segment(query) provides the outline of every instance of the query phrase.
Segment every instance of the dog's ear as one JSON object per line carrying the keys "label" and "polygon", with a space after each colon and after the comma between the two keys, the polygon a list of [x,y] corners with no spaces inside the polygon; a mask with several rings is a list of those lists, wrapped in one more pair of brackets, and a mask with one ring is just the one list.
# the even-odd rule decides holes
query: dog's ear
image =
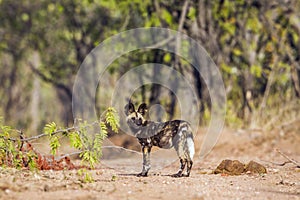
{"label": "dog's ear", "polygon": [[148,110],[147,111],[147,107],[146,103],[142,103],[139,107],[137,112],[141,113],[142,115],[146,115],[145,114]]}
{"label": "dog's ear", "polygon": [[130,102],[125,106],[124,110],[125,112],[125,113],[127,116],[132,113],[135,112],[135,108],[133,104]]}

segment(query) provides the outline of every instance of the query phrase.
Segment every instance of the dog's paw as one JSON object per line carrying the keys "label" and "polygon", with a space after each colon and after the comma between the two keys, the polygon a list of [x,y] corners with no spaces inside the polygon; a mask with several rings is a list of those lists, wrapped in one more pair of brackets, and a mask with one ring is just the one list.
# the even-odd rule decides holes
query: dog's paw
{"label": "dog's paw", "polygon": [[147,177],[147,173],[146,173],[140,172],[142,173],[137,174],[137,177]]}
{"label": "dog's paw", "polygon": [[179,178],[179,177],[183,177],[183,174],[181,173],[177,173],[170,176],[172,177]]}

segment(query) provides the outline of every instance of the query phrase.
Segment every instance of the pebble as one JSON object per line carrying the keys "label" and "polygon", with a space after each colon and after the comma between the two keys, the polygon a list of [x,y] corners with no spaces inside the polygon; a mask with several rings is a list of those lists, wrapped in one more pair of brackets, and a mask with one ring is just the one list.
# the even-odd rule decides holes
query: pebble
{"label": "pebble", "polygon": [[51,189],[50,188],[49,185],[45,184],[47,185],[44,185],[44,191],[47,192]]}

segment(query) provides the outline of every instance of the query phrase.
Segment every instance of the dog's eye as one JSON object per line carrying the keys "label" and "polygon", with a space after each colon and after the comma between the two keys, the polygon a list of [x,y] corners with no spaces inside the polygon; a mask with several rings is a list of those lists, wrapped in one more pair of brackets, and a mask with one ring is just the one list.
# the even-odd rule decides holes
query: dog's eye
{"label": "dog's eye", "polygon": [[142,121],[142,118],[139,118],[139,121]]}
{"label": "dog's eye", "polygon": [[133,120],[135,120],[135,117],[130,118]]}

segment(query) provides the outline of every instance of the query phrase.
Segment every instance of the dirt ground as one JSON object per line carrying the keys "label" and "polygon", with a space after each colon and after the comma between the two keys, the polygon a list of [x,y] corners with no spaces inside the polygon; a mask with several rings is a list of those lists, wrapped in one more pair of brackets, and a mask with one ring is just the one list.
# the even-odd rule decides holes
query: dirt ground
{"label": "dirt ground", "polygon": [[[295,164],[288,163],[283,166],[277,165],[273,163],[283,163],[288,160],[274,150],[276,148],[291,158],[299,162],[300,160],[300,136],[299,129],[294,129],[291,131],[271,131],[264,133],[257,131],[247,131],[243,130],[235,131],[225,130],[220,137],[217,144],[207,157],[201,160],[196,158],[190,177],[174,178],[169,175],[177,171],[179,165],[178,161],[166,165],[164,155],[167,159],[168,154],[163,151],[159,151],[159,158],[152,157],[152,161],[154,169],[150,171],[149,177],[135,177],[141,168],[141,155],[139,154],[133,158],[112,157],[109,161],[99,165],[98,169],[90,171],[94,178],[94,182],[90,183],[83,183],[81,178],[75,170],[53,171],[40,171],[36,173],[24,170],[6,169],[0,169],[0,199],[31,199],[41,199],[45,200],[50,199],[103,199],[107,200],[112,199],[222,199],[300,199],[300,168],[297,168]],[[247,173],[237,176],[229,176],[222,174],[213,174],[212,172],[223,159],[236,159],[244,163],[247,163],[252,160],[264,165],[267,168],[268,174],[257,174]],[[196,138],[196,144],[201,144],[201,136]],[[200,145],[196,147],[199,152]]]}

